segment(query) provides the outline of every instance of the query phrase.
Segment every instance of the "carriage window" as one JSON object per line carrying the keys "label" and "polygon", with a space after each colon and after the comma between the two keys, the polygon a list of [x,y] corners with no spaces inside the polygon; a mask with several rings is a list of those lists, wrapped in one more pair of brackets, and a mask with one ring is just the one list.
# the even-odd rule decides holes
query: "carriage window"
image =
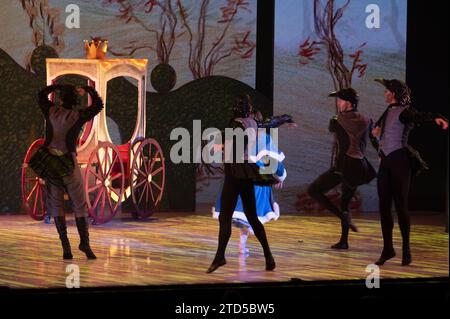
{"label": "carriage window", "polygon": [[138,81],[130,77],[117,77],[107,82],[106,104],[107,127],[112,143],[116,145],[121,145],[127,143],[131,138],[134,131],[138,113]]}

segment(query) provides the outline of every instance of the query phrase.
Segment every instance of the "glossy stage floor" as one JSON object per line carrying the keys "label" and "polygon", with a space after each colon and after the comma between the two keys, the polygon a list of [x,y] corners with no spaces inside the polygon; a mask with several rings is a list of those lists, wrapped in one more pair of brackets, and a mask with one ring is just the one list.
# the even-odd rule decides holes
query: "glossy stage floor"
{"label": "glossy stage floor", "polygon": [[[72,215],[68,216],[69,222],[68,226],[74,257],[73,261],[62,261],[60,244],[54,226],[31,220],[27,215],[0,215],[0,287],[17,288],[65,288],[66,266],[73,263],[80,267],[80,287],[136,286],[184,284],[277,282],[284,282],[297,278],[307,281],[349,279],[366,280],[366,265],[373,263],[379,255],[382,245],[380,225],[376,214],[355,215],[355,223],[360,227],[360,233],[350,233],[350,250],[338,251],[328,248],[339,238],[339,225],[337,219],[327,215],[284,215],[277,221],[266,224],[266,230],[277,264],[275,272],[264,272],[264,257],[255,236],[249,238],[250,255],[245,257],[238,254],[238,230],[234,228],[227,252],[228,264],[211,274],[204,273],[214,256],[217,241],[218,223],[206,213],[158,213],[148,220],[136,221],[129,218],[118,218],[107,224],[91,226],[91,243],[99,259],[89,262],[77,248],[78,237]],[[445,231],[445,214],[426,216],[412,216],[412,266],[401,267],[401,242],[397,224],[394,232],[397,256],[381,268],[381,278],[408,278],[449,277],[448,235]]]}

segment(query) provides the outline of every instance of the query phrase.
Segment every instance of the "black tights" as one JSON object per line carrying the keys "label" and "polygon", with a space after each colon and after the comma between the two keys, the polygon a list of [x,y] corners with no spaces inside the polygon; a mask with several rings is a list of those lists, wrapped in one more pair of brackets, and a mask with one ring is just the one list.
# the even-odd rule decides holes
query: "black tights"
{"label": "black tights", "polygon": [[[308,188],[308,194],[327,209],[341,219],[341,242],[347,242],[349,229],[348,224],[345,219],[344,212],[348,212],[348,206],[357,188],[348,186],[347,184],[343,182],[342,175],[338,174],[334,169],[330,169],[319,176]],[[341,183],[342,192],[340,209],[334,205],[331,201],[325,194]]]}
{"label": "black tights", "polygon": [[409,153],[407,149],[401,149],[391,153],[386,157],[382,158],[380,165],[378,176],[378,185],[379,207],[381,218],[381,224],[384,244],[383,253],[387,254],[393,251],[393,218],[391,210],[393,200],[398,217],[398,221],[403,241],[403,250],[409,252],[410,232],[410,219],[408,209],[408,196],[411,178],[411,170]]}
{"label": "black tights", "polygon": [[259,220],[256,213],[256,204],[254,192],[254,185],[252,179],[237,179],[226,175],[221,196],[221,209],[219,217],[220,226],[218,247],[215,259],[220,260],[224,258],[226,249],[232,230],[232,216],[236,206],[239,194],[241,198],[245,215],[264,251],[265,258],[271,255],[271,253],[263,225]]}

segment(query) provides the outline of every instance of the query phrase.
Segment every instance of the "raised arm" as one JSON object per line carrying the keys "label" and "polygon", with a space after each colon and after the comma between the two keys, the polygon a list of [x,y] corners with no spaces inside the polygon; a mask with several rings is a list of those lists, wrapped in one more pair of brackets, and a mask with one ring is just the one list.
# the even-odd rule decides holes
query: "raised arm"
{"label": "raised arm", "polygon": [[103,108],[103,103],[96,90],[93,88],[89,86],[85,86],[81,88],[83,89],[91,96],[92,102],[90,106],[84,109],[80,110],[79,109],[80,119],[83,122],[91,121],[89,120],[93,119]]}
{"label": "raised arm", "polygon": [[38,103],[40,108],[42,112],[45,116],[48,116],[48,114],[50,107],[54,106],[54,103],[48,99],[48,95],[56,90],[61,88],[61,86],[59,85],[49,85],[51,86],[47,86],[39,91],[38,96]]}

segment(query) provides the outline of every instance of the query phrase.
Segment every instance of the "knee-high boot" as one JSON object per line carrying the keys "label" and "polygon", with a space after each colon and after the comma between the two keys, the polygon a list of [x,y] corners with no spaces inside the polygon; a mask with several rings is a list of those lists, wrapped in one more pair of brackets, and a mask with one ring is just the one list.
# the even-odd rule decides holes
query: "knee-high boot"
{"label": "knee-high boot", "polygon": [[65,216],[56,216],[55,218],[54,216],[55,225],[57,229],[59,235],[63,250],[63,259],[72,259],[73,257],[71,250],[70,243],[67,234],[67,230]]}
{"label": "knee-high boot", "polygon": [[75,219],[80,238],[80,242],[79,247],[80,250],[85,253],[88,259],[96,259],[95,255],[91,249],[89,242],[89,234],[88,230],[89,226],[88,225],[87,218],[85,217],[78,217]]}

